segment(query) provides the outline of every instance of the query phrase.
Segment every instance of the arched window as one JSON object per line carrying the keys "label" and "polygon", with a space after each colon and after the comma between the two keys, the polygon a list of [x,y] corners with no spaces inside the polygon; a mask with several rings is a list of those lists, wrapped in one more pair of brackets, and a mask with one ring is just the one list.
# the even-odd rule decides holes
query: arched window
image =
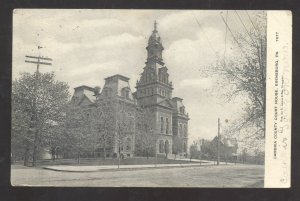
{"label": "arched window", "polygon": [[163,153],[164,151],[164,141],[162,140],[160,140],[159,145],[159,153]]}
{"label": "arched window", "polygon": [[167,139],[165,142],[165,153],[169,153],[169,141]]}
{"label": "arched window", "polygon": [[183,151],[186,152],[187,152],[187,147],[185,142],[184,141],[183,147]]}

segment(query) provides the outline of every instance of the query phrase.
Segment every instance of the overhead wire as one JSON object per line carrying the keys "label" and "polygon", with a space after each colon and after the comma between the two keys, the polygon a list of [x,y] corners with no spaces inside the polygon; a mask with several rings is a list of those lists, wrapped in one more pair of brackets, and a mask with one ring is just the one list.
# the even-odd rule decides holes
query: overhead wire
{"label": "overhead wire", "polygon": [[218,56],[217,52],[213,47],[208,38],[205,32],[200,23],[194,14],[195,13],[193,13],[195,21],[196,21],[201,31],[205,37],[211,49],[216,55],[217,56]]}
{"label": "overhead wire", "polygon": [[[225,41],[224,56],[224,64],[226,67],[226,57],[227,43],[227,32],[228,30],[226,25],[225,28],[226,26],[225,37]],[[226,23],[228,19],[228,9],[226,12]]]}
{"label": "overhead wire", "polygon": [[256,43],[253,39],[250,33],[246,27],[243,21],[237,11],[235,9],[235,12],[239,19],[241,23],[246,31],[246,32],[249,36],[251,40],[253,43],[253,44],[257,44]]}
{"label": "overhead wire", "polygon": [[244,55],[247,60],[248,60],[249,64],[251,63],[248,57],[245,53],[241,45],[236,38],[233,33],[228,24],[225,20],[223,16],[220,14],[220,15],[228,30],[231,34],[234,40],[237,44],[239,48],[240,49],[242,54]]}
{"label": "overhead wire", "polygon": [[248,10],[245,10],[246,14],[247,14],[248,18],[252,25],[256,33],[260,36],[260,31],[259,30],[254,24],[248,12],[246,11]]}

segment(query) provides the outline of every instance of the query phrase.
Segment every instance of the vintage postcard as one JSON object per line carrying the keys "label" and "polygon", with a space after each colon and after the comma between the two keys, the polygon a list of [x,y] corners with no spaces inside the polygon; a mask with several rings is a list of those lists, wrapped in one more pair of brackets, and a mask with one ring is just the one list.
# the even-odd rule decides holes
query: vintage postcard
{"label": "vintage postcard", "polygon": [[14,9],[13,14],[13,37],[11,155],[11,185],[17,186],[142,187],[169,187],[290,188],[292,61],[292,13],[288,11],[222,10],[176,10],[36,9]]}

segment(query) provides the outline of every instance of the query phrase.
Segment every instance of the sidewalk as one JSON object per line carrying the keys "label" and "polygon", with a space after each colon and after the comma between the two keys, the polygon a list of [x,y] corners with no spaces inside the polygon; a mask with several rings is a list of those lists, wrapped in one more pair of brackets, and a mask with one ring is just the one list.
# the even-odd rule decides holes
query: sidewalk
{"label": "sidewalk", "polygon": [[[200,164],[200,160],[198,159],[193,159],[183,158],[181,159],[175,159],[178,160],[186,161],[199,162]],[[210,163],[208,164],[212,165],[216,164],[216,161],[201,160],[201,162],[206,163]],[[220,162],[220,165],[224,165],[224,164],[229,165],[233,165],[236,163],[232,163],[228,162],[226,163],[224,162]]]}
{"label": "sidewalk", "polygon": [[[185,167],[192,167],[199,166],[197,167],[204,166],[210,166],[214,165],[214,161],[202,161],[201,166],[199,160],[193,159],[191,160],[198,163],[194,163],[178,164],[161,164],[153,165],[155,164],[139,165],[120,165],[119,169],[117,165],[89,166],[80,166],[62,165],[46,166],[42,167],[42,168],[55,171],[72,172],[87,172],[108,171],[129,170],[147,169],[158,168],[164,168]],[[220,165],[225,165],[225,163],[220,163]],[[186,160],[184,159],[179,159],[182,160]],[[228,165],[230,165],[229,162]]]}

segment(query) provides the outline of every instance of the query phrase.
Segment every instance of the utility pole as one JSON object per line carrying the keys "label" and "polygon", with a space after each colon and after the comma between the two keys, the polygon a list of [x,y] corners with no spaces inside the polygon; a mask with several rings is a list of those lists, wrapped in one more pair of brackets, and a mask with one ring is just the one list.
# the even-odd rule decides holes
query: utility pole
{"label": "utility pole", "polygon": [[217,165],[219,165],[220,159],[220,118],[218,118],[218,129],[217,144]]}
{"label": "utility pole", "polygon": [[[33,157],[33,161],[32,166],[36,166],[37,152],[39,132],[37,121],[38,121],[37,102],[37,92],[39,80],[39,69],[40,65],[53,65],[49,62],[53,60],[51,58],[41,57],[40,54],[37,58],[37,56],[27,56],[28,55],[25,56],[27,60],[24,61],[27,63],[32,63],[37,65],[36,73],[35,77],[34,98],[34,102],[31,120],[32,120],[31,124],[32,130],[34,133],[34,142]],[[43,47],[38,46],[38,50],[39,49]]]}

